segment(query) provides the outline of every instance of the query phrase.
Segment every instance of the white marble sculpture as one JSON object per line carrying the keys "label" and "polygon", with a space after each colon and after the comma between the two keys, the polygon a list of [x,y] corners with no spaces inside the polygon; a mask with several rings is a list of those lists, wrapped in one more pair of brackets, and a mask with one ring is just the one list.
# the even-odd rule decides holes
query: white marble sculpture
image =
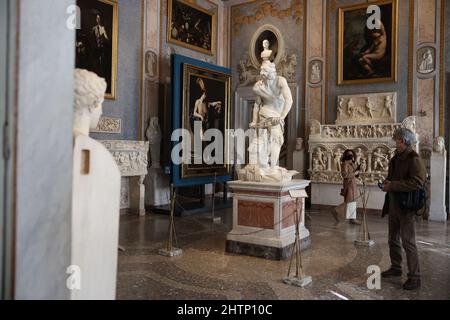
{"label": "white marble sculpture", "polygon": [[263,43],[263,50],[261,54],[261,57],[263,61],[262,64],[265,64],[270,63],[270,59],[272,55],[273,51],[269,49],[270,44],[268,40],[264,40]]}
{"label": "white marble sculpture", "polygon": [[436,137],[434,140],[433,150],[430,161],[430,220],[445,222],[447,221],[447,212],[445,203],[446,187],[447,152],[445,148],[445,141],[443,137]]}
{"label": "white marble sculpture", "polygon": [[292,107],[293,100],[291,91],[285,78],[277,75],[275,64],[269,61],[268,43],[265,39],[264,43],[265,49],[261,55],[263,62],[261,66],[261,80],[254,85],[253,91],[256,96],[253,113],[253,118],[249,127],[255,129],[255,134],[252,140],[249,148],[250,160],[249,165],[243,169],[238,171],[239,180],[262,182],[273,181],[279,182],[290,181],[297,172],[287,170],[278,166],[280,152],[284,141],[284,128],[285,120]]}
{"label": "white marble sculpture", "polygon": [[[349,125],[360,124],[377,124],[396,123],[396,110],[397,94],[388,92],[389,93],[364,94],[339,96],[337,102],[337,117],[336,124],[344,125],[349,124]],[[344,104],[347,100],[347,105]]]}
{"label": "white marble sculpture", "polygon": [[85,70],[75,69],[74,108],[74,152],[72,214],[72,255],[71,264],[79,268],[81,280],[80,287],[74,283],[74,287],[71,291],[71,299],[78,300],[88,300],[95,299],[106,300],[115,299],[117,270],[120,192],[120,173],[116,163],[110,152],[100,143],[89,137],[89,130],[97,127],[102,111],[102,105],[106,88],[106,81],[95,74]]}
{"label": "white marble sculpture", "polygon": [[387,117],[391,118],[392,116],[393,105],[394,103],[393,98],[391,95],[387,95],[385,99],[385,102],[383,110],[381,114],[381,116],[382,118],[387,116]]}
{"label": "white marble sculpture", "polygon": [[147,130],[146,135],[150,145],[151,164],[151,168],[156,169],[161,167],[160,164],[161,143],[162,137],[161,130],[159,125],[159,121],[158,117],[151,117],[150,124]]}

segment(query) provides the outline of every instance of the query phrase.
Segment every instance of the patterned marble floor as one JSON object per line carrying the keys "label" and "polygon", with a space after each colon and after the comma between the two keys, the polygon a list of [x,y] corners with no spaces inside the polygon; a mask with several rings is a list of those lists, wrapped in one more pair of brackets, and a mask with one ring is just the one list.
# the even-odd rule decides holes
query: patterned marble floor
{"label": "patterned marble floor", "polygon": [[352,300],[415,299],[450,299],[450,224],[421,222],[417,226],[417,238],[422,271],[422,289],[414,292],[406,292],[400,288],[406,276],[401,279],[382,281],[380,290],[369,290],[366,284],[369,277],[367,267],[375,264],[383,270],[390,266],[387,241],[387,220],[376,216],[369,216],[369,226],[372,238],[376,241],[376,246],[369,248],[359,248],[352,245],[359,231],[359,227],[345,224],[337,228],[333,224],[332,216],[326,211],[308,211],[309,220],[307,225],[311,233],[311,248],[302,254],[305,273],[313,277],[313,283],[304,289],[283,284],[281,280],[287,273],[289,261],[273,261],[250,257],[226,254],[225,249],[226,234],[231,230],[231,210],[224,210],[216,214],[222,217],[222,223],[214,225],[206,216],[176,218],[175,223],[179,245],[183,250],[183,255],[175,258],[168,258],[158,255],[158,250],[164,247],[168,226],[168,216],[149,214],[145,217],[127,215],[121,217],[120,234],[120,243],[127,251],[119,253],[118,282],[117,299],[187,300],[240,299],[270,300],[283,299],[335,300],[346,299]]}

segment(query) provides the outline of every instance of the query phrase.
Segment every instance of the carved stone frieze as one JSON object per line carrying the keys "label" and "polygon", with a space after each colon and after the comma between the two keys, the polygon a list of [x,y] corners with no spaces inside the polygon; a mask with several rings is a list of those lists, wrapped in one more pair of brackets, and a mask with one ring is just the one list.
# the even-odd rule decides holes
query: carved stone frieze
{"label": "carved stone frieze", "polygon": [[339,96],[337,103],[337,117],[336,124],[367,124],[390,123],[396,123],[397,99],[397,93],[389,93],[365,94]]}
{"label": "carved stone frieze", "polygon": [[93,133],[103,133],[116,134],[120,134],[122,129],[122,120],[119,118],[106,117],[102,117],[99,122],[96,128],[90,131]]}
{"label": "carved stone frieze", "polygon": [[[350,149],[354,150],[356,154],[356,162],[360,169],[361,175],[357,182],[372,185],[384,180],[387,176],[389,163],[395,152],[395,144],[393,143],[392,136],[395,130],[402,127],[410,129],[415,133],[415,117],[406,118],[403,123],[364,125],[322,125],[317,121],[313,120],[310,124],[309,153],[310,157],[310,166],[309,171],[311,182],[338,184],[342,183],[341,170],[341,158],[345,150]],[[413,147],[418,150],[418,143]]]}
{"label": "carved stone frieze", "polygon": [[117,163],[121,172],[121,175],[125,177],[130,176],[144,176],[147,174],[148,160],[149,143],[141,141],[133,141],[117,140],[115,141],[109,140],[105,141],[101,141],[109,151],[110,151]]}

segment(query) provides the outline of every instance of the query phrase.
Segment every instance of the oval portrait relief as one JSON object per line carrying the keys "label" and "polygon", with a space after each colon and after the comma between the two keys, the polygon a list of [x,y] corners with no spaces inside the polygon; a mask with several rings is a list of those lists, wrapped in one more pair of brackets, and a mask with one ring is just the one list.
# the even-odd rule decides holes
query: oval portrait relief
{"label": "oval portrait relief", "polygon": [[249,53],[252,64],[258,69],[259,69],[262,63],[261,53],[264,49],[263,44],[264,39],[269,41],[269,48],[272,52],[272,56],[270,57],[270,61],[276,64],[280,61],[283,56],[284,52],[284,41],[280,31],[275,27],[271,25],[264,25],[259,28],[254,34],[250,43]]}

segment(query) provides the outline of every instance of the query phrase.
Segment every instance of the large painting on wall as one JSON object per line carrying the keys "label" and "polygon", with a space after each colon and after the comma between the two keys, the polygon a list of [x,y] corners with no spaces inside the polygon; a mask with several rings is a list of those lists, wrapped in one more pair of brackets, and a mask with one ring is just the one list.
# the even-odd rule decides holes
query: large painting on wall
{"label": "large painting on wall", "polygon": [[[231,103],[230,99],[231,91],[231,70],[179,55],[173,55],[172,130],[182,129],[189,137],[183,137],[183,142],[188,141],[190,147],[183,149],[181,165],[172,164],[172,179],[175,186],[195,185],[227,181],[231,179],[231,169],[228,152],[229,146],[230,113]],[[218,135],[224,141],[216,141]]]}
{"label": "large painting on wall", "polygon": [[214,55],[217,36],[217,19],[216,14],[190,2],[181,0],[168,0],[167,40],[169,42],[210,55]]}
{"label": "large painting on wall", "polygon": [[[339,8],[338,81],[338,85],[382,82],[397,81],[397,53],[398,7],[397,0],[389,0],[385,1],[379,1]],[[373,12],[367,13],[369,5],[377,5],[380,9],[380,19],[369,19],[375,17]],[[372,24],[368,23],[369,20]]]}
{"label": "large painting on wall", "polygon": [[118,4],[116,0],[77,0],[77,4],[80,9],[81,16],[80,27],[76,33],[76,67],[89,70],[95,73],[106,80],[107,84],[107,89],[105,97],[108,99],[116,99],[117,59],[118,14]]}

